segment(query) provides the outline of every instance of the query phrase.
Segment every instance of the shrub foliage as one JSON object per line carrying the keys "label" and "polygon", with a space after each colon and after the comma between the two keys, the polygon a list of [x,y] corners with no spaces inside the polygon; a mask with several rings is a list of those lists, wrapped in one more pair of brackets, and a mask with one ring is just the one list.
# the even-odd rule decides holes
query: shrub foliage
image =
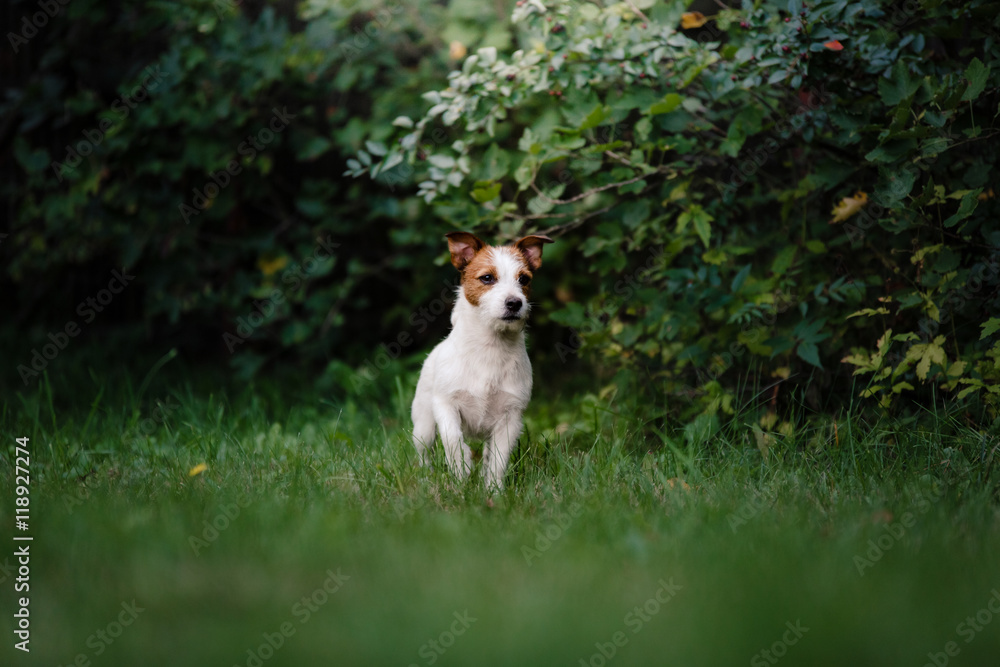
{"label": "shrub foliage", "polygon": [[122,3],[76,0],[16,50],[14,85],[2,103],[12,176],[2,187],[12,212],[5,269],[18,288],[11,304],[15,319],[38,341],[80,296],[43,300],[68,282],[86,294],[85,277],[124,264],[139,277],[124,314],[143,337],[217,351],[247,377],[276,356],[326,364],[326,382],[351,382],[378,342],[396,342],[391,357],[416,353],[446,326],[415,308],[439,297],[447,271],[428,271],[432,259],[445,263],[439,234],[458,227],[501,239],[539,231],[560,237],[565,250],[545,266],[553,296],[550,317],[567,329],[562,342],[536,353],[555,361],[580,355],[608,369],[632,368],[680,414],[728,413],[752,397],[780,402],[800,393],[817,410],[855,399],[884,408],[937,391],[996,415],[1000,393],[1000,232],[996,195],[1000,14],[994,1],[745,2],[706,17],[681,3],[641,0],[601,3],[530,0],[484,5],[473,0],[355,3],[349,1]]}
{"label": "shrub foliage", "polygon": [[[982,398],[995,410],[1000,393],[1000,338],[1000,232],[994,188],[998,150],[998,18],[991,3],[900,2],[749,3],[706,17],[677,3],[629,2],[610,4],[521,2],[512,14],[520,48],[507,55],[482,47],[449,76],[447,87],[423,94],[429,105],[420,116],[395,119],[400,132],[394,143],[371,142],[349,164],[348,174],[393,181],[413,177],[422,197],[455,225],[494,228],[506,237],[541,228],[550,234],[575,234],[589,270],[604,277],[603,288],[587,302],[570,302],[554,317],[579,333],[570,350],[582,343],[613,363],[640,367],[665,393],[692,396],[697,409],[732,411],[742,377],[754,376],[753,389],[775,382],[774,393],[799,384],[832,393],[854,390],[884,406],[933,387],[959,399]],[[635,271],[628,256],[647,257],[655,249],[655,261]]]}

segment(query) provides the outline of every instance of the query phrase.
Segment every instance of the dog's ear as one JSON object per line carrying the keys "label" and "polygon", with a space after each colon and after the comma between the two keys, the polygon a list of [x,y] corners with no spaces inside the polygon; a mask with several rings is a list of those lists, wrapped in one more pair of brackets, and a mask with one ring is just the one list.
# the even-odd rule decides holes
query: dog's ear
{"label": "dog's ear", "polygon": [[519,239],[514,245],[525,257],[531,270],[534,271],[540,267],[542,262],[542,250],[544,244],[554,242],[551,238],[541,235],[531,235]]}
{"label": "dog's ear", "polygon": [[464,270],[465,266],[469,263],[478,251],[482,249],[485,245],[481,240],[472,234],[467,232],[452,232],[445,235],[448,241],[452,264],[460,271]]}

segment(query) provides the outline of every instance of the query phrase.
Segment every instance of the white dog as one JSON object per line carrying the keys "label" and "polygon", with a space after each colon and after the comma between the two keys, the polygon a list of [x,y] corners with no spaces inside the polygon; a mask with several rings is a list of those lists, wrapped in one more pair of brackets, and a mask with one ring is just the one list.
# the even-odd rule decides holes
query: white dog
{"label": "white dog", "polygon": [[472,469],[471,452],[463,438],[482,438],[486,439],[483,466],[487,488],[501,489],[508,462],[522,429],[522,413],[528,404],[532,387],[532,372],[525,345],[524,327],[530,310],[528,298],[533,274],[541,265],[543,244],[553,242],[546,236],[527,236],[508,246],[490,247],[468,232],[454,232],[447,235],[452,264],[461,272],[461,280],[451,318],[452,329],[447,338],[434,348],[423,365],[412,406],[414,444],[422,463],[429,463],[429,449],[435,442],[435,426],[441,437],[449,468],[459,479],[465,479]]}

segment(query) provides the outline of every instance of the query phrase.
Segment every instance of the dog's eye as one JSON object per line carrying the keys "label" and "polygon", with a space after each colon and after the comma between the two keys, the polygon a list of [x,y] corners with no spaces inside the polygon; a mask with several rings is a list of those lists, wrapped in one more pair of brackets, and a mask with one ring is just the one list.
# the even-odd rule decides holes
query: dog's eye
{"label": "dog's eye", "polygon": [[478,279],[484,284],[493,284],[495,280],[494,276],[491,274],[485,274]]}
{"label": "dog's eye", "polygon": [[525,275],[521,275],[518,280],[519,284],[523,286],[527,285],[531,282],[531,278],[529,276]]}

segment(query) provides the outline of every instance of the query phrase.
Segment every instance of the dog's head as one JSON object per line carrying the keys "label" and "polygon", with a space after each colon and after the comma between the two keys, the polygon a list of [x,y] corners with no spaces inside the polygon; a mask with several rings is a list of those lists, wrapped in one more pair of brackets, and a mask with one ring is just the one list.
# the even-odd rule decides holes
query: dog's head
{"label": "dog's head", "polygon": [[518,331],[523,328],[530,309],[529,296],[533,274],[541,265],[543,244],[553,242],[549,237],[536,235],[523,237],[510,246],[488,246],[469,232],[452,232],[447,235],[452,264],[460,271],[463,295],[484,323],[498,331]]}

